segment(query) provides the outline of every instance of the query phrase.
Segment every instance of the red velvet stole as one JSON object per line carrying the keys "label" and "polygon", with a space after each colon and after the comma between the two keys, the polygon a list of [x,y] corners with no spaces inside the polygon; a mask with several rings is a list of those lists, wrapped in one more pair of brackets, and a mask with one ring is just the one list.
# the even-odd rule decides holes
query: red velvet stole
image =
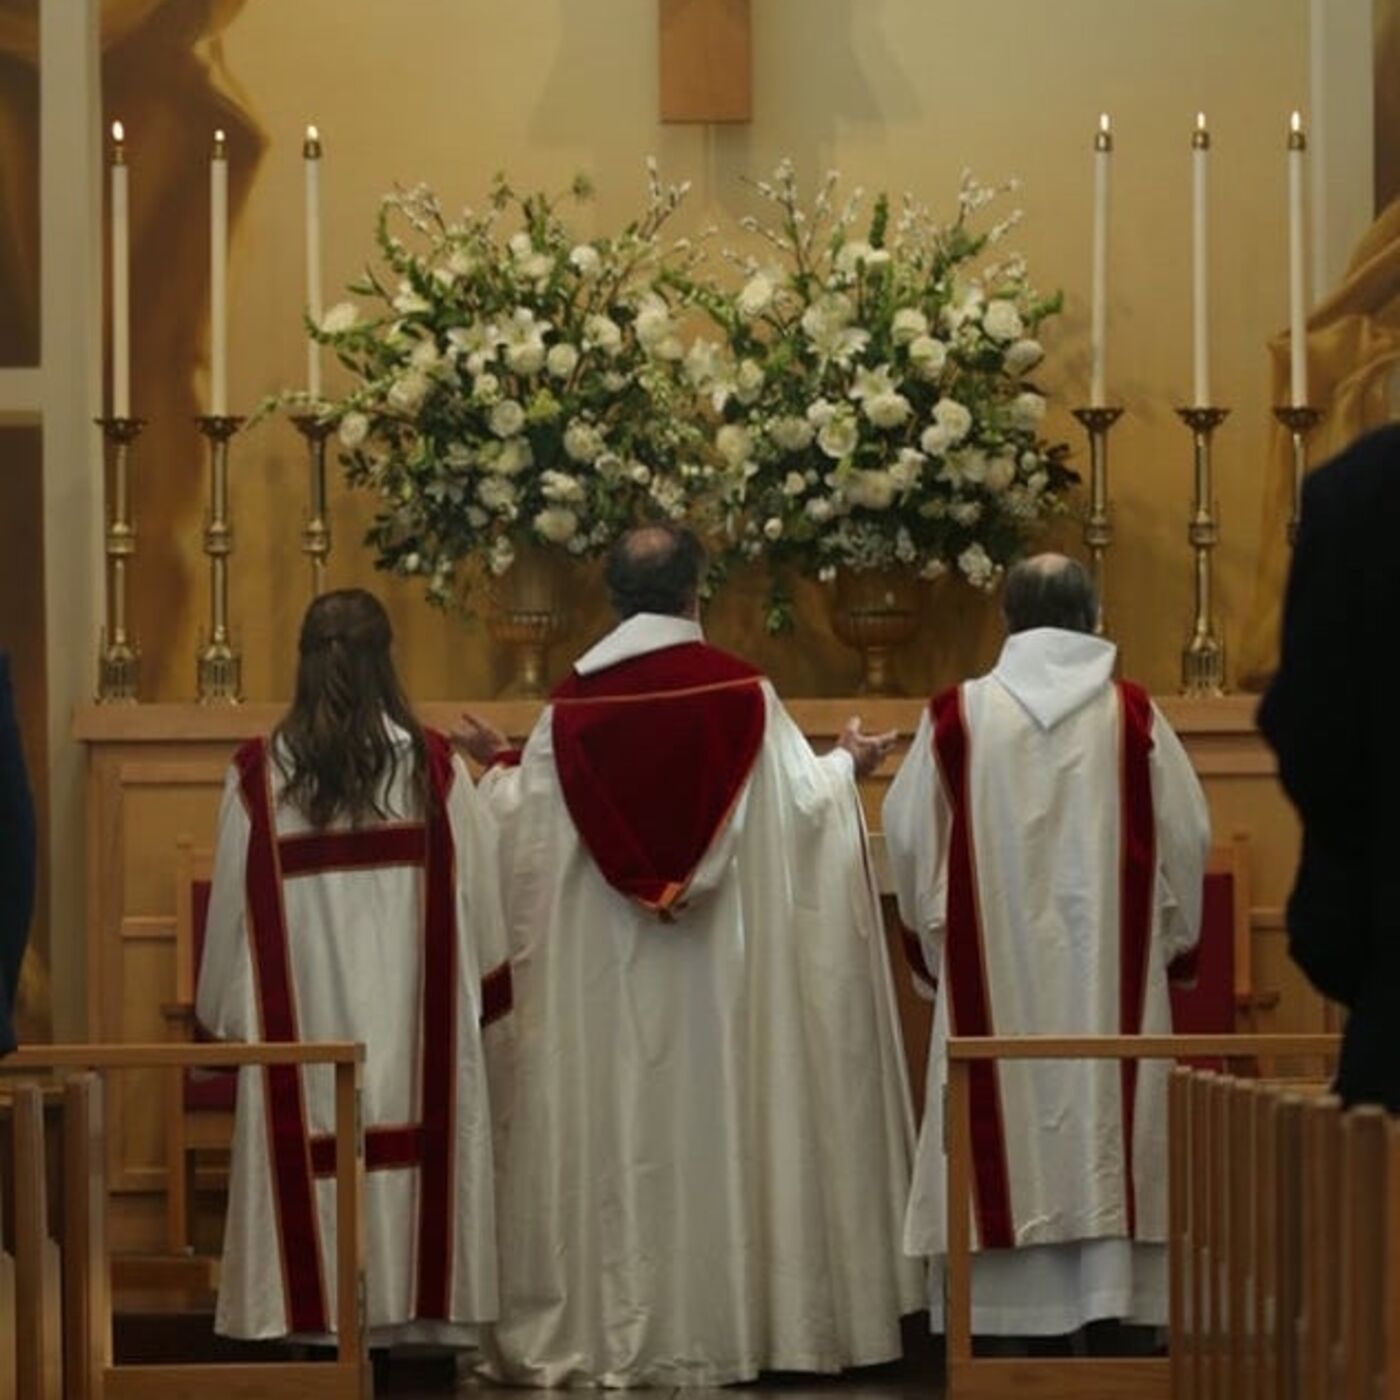
{"label": "red velvet stole", "polygon": [[[427,730],[428,809],[425,822],[278,837],[273,816],[267,743],[257,739],[243,746],[235,757],[243,802],[250,822],[245,899],[264,1041],[299,1040],[296,989],[291,975],[290,938],[283,898],[284,881],[341,870],[412,866],[423,867],[422,996],[419,1042],[419,1123],[368,1125],[365,1130],[366,1165],[370,1170],[417,1167],[419,1174],[415,1318],[442,1321],[450,1316],[454,1190],[457,948],[455,851],[446,804],[454,777],[450,745],[442,735]],[[272,1175],[290,1332],[330,1331],[312,1182],[334,1171],[334,1138],[309,1134],[302,1077],[293,1066],[273,1066],[263,1071]],[[483,978],[493,1016],[510,1009],[508,964]]]}
{"label": "red velvet stole", "polygon": [[552,728],[558,775],[569,814],[605,880],[619,892],[665,920],[676,911],[708,849],[729,818],[746,784],[765,732],[766,711],[760,673],[745,662],[696,641],[660,649],[588,676],[570,675],[552,697]]}

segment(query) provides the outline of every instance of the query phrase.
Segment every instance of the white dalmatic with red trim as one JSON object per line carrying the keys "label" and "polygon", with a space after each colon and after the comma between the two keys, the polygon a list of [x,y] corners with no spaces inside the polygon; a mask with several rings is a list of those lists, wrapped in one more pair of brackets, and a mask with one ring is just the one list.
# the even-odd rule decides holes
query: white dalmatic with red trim
{"label": "white dalmatic with red trim", "polygon": [[[1200,784],[1178,739],[1143,690],[1112,679],[1116,650],[1102,639],[1056,629],[1039,629],[1011,636],[993,673],[934,698],[885,801],[882,822],[903,921],[916,936],[917,980],[936,1001],[924,1116],[905,1237],[910,1253],[934,1256],[933,1325],[941,1331],[946,1212],[942,1101],[948,1035],[1170,1033],[1166,966],[1197,940],[1210,822]],[[1165,1322],[1165,1063],[978,1062],[971,1076],[974,1209],[973,1327],[983,1334],[1065,1333],[1099,1317]]]}
{"label": "white dalmatic with red trim", "polygon": [[495,1334],[494,1373],[534,1384],[713,1385],[750,1379],[765,1369],[832,1371],[900,1356],[900,1315],[922,1306],[923,1272],[899,1248],[914,1136],[897,1016],[851,760],[843,750],[818,758],[759,673],[704,644],[696,623],[643,614],[621,625],[574,667],[512,765],[491,768],[481,786],[499,819],[515,976],[515,1079],[508,1155],[501,1165],[502,1320]]}
{"label": "white dalmatic with red trim", "polygon": [[[390,724],[400,766],[380,805],[403,818],[354,829],[311,830],[297,809],[281,801],[282,775],[263,740],[242,747],[224,790],[197,1006],[198,1019],[219,1039],[251,1041],[363,1041],[368,1321],[373,1341],[419,1340],[468,1345],[498,1309],[492,1143],[487,1055],[505,1054],[511,982],[489,824],[465,770],[442,736],[427,732],[427,808],[412,788],[410,736]],[[326,1335],[336,1328],[334,1093],[330,1068],[240,1070],[230,1195],[216,1324],[222,1334],[250,1338]]]}

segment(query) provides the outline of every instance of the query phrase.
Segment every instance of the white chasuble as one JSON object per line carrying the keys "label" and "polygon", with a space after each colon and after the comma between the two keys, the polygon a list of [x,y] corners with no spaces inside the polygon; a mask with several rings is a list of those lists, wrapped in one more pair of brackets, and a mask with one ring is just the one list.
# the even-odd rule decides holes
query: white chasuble
{"label": "white chasuble", "polygon": [[[926,992],[936,996],[926,1104],[905,1234],[907,1250],[934,1258],[933,1323],[941,1331],[946,1212],[942,1107],[948,1035],[1170,1033],[1166,968],[1198,938],[1209,821],[1201,786],[1179,741],[1143,690],[1112,680],[1115,648],[1096,638],[1051,628],[1011,636],[994,672],[934,699],[884,803],[883,825],[903,922],[917,937]],[[973,1182],[973,1327],[983,1334],[1045,1334],[1069,1331],[1102,1316],[1165,1322],[1166,1063],[1160,1062],[1015,1062],[975,1064],[971,1075]]]}
{"label": "white chasuble", "polygon": [[515,980],[514,1043],[517,1071],[499,1205],[503,1302],[491,1366],[505,1380],[537,1384],[712,1385],[748,1380],[767,1369],[831,1371],[900,1356],[900,1315],[921,1306],[922,1272],[899,1248],[912,1151],[911,1117],[893,994],[850,758],[842,751],[817,759],[765,680],[745,664],[703,645],[696,624],[644,614],[622,625],[574,668],[513,764],[491,768],[481,786],[498,817]]}
{"label": "white chasuble", "polygon": [[[427,805],[412,792],[409,735],[391,724],[400,770],[382,805],[405,819],[351,829],[310,830],[298,811],[280,800],[281,775],[263,740],[240,749],[225,786],[197,1005],[199,1020],[215,1036],[233,1041],[363,1041],[366,1178],[367,1321],[376,1344],[410,1339],[468,1345],[498,1306],[492,1142],[486,1056],[505,1052],[511,983],[488,824],[469,778],[442,736],[428,732]],[[224,1335],[252,1338],[323,1336],[336,1330],[334,1087],[330,1068],[269,1067],[240,1070],[229,1206],[216,1326]]]}

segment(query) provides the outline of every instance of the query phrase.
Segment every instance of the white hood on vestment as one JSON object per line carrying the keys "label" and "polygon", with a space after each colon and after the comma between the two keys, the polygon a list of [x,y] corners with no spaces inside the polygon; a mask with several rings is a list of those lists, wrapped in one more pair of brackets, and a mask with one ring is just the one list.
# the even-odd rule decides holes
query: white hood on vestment
{"label": "white hood on vestment", "polygon": [[1117,654],[1115,645],[1094,635],[1053,628],[1037,628],[1009,636],[992,675],[1043,730],[1050,730],[1091,701],[1111,682]]}

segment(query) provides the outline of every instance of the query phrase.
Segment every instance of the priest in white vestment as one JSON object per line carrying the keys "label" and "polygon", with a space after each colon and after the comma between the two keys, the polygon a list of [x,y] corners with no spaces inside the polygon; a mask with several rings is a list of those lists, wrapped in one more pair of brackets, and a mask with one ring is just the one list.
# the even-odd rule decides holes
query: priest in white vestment
{"label": "priest in white vestment", "polygon": [[[231,767],[224,792],[196,1010],[201,1024],[217,1038],[246,1041],[357,1041],[365,1044],[364,1088],[367,1314],[371,1343],[472,1344],[498,1310],[492,1140],[484,1042],[508,1033],[510,974],[489,824],[464,766],[444,737],[417,725],[393,674],[388,616],[371,594],[352,590],[324,595],[310,606],[301,633],[296,699],[271,739],[244,745]],[[334,1087],[329,1067],[240,1070],[228,1214],[216,1322],[219,1333],[244,1338],[322,1338],[336,1329]]]}
{"label": "priest in white vestment", "polygon": [[702,1386],[749,1380],[769,1368],[824,1373],[899,1357],[901,1315],[922,1306],[922,1274],[899,1248],[913,1146],[907,1079],[855,777],[874,768],[893,742],[848,728],[841,746],[818,758],[758,671],[705,643],[695,610],[703,552],[690,531],[655,525],[626,536],[609,560],[608,587],[622,624],[578,660],[519,752],[469,716],[461,741],[489,768],[480,787],[499,820],[514,977],[516,1074],[499,1204],[503,1314],[494,1335],[494,1373],[508,1381],[541,1385]]}
{"label": "priest in white vestment", "polygon": [[[1203,793],[1183,747],[1149,697],[1135,684],[1114,681],[1115,647],[1093,634],[1099,608],[1087,572],[1071,560],[1044,555],[1012,569],[1003,602],[1010,634],[994,671],[933,699],[883,806],[883,827],[902,920],[916,936],[923,992],[935,1000],[926,1103],[904,1240],[910,1254],[932,1257],[932,1325],[940,1332],[947,1219],[942,1104],[948,1035],[1170,1033],[1167,965],[1197,940],[1210,825]],[[1103,1318],[1159,1325],[1166,1321],[1165,1085],[1170,1066],[1161,1062],[990,1062],[972,1075],[973,1223],[972,1330],[983,1335],[1061,1335]]]}

